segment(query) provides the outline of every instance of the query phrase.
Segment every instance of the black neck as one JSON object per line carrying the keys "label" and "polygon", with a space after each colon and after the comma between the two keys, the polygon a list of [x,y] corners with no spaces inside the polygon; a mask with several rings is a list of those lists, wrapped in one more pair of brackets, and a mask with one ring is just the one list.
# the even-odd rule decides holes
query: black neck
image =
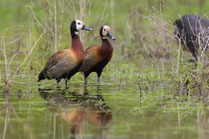
{"label": "black neck", "polygon": [[102,40],[102,44],[105,45],[103,44],[107,45],[105,44],[109,45],[110,45],[110,44],[107,38],[103,39]]}
{"label": "black neck", "polygon": [[75,36],[79,36],[75,33],[77,31],[71,30],[71,37],[74,38]]}

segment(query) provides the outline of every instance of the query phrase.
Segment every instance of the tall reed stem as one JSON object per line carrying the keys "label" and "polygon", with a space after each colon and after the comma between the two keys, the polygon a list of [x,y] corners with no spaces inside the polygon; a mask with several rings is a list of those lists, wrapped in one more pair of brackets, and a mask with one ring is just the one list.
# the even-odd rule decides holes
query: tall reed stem
{"label": "tall reed stem", "polygon": [[4,58],[5,70],[6,75],[5,82],[6,86],[5,91],[8,92],[9,90],[9,83],[10,85],[9,81],[10,73],[9,69],[7,56],[6,51],[5,45],[6,47],[6,45],[4,41],[4,37],[2,37],[3,51]]}

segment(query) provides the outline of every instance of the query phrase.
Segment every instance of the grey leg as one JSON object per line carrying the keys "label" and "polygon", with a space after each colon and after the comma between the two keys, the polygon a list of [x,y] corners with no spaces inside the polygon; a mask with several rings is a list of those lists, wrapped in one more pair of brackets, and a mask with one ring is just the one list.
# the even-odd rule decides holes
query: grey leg
{"label": "grey leg", "polygon": [[98,77],[98,83],[101,83],[100,77]]}
{"label": "grey leg", "polygon": [[86,77],[84,83],[87,84],[88,82]]}
{"label": "grey leg", "polygon": [[66,89],[68,85],[68,80],[66,78],[65,80],[65,85]]}

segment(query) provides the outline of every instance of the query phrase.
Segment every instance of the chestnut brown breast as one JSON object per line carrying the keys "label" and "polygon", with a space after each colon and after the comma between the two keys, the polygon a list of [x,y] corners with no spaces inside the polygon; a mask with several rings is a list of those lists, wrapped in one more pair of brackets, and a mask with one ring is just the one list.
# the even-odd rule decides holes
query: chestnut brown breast
{"label": "chestnut brown breast", "polygon": [[89,48],[86,49],[85,52],[83,63],[81,67],[80,71],[86,73],[84,72],[88,72],[92,67],[96,66],[96,64],[102,61],[108,59],[106,60],[110,61],[112,57],[113,49],[112,45],[110,44],[108,40],[103,40],[102,45],[100,46],[93,46]]}
{"label": "chestnut brown breast", "polygon": [[102,46],[98,47],[97,51],[99,52],[97,52],[98,56],[99,56],[103,59],[106,59],[111,60],[113,51],[113,48],[109,41],[107,39],[102,41]]}
{"label": "chestnut brown breast", "polygon": [[72,42],[72,48],[71,48],[74,54],[75,54],[77,59],[79,60],[83,60],[84,56],[84,50],[81,42],[79,36],[76,35],[73,39]]}

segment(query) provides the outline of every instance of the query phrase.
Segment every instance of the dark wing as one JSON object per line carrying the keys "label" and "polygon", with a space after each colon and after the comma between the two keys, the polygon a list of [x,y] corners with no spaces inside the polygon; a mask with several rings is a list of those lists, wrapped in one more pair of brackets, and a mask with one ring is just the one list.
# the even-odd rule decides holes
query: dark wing
{"label": "dark wing", "polygon": [[74,68],[78,62],[75,54],[69,49],[64,49],[66,50],[62,50],[57,52],[49,58],[44,69],[44,72],[48,75],[46,76],[50,76],[50,78],[59,78],[64,74],[68,72]]}
{"label": "dark wing", "polygon": [[93,46],[88,48],[85,50],[85,52],[84,59],[82,65],[80,69],[81,72],[86,72],[88,71],[93,67],[100,61],[103,59],[101,58],[103,57],[99,56],[98,52],[99,46]]}

